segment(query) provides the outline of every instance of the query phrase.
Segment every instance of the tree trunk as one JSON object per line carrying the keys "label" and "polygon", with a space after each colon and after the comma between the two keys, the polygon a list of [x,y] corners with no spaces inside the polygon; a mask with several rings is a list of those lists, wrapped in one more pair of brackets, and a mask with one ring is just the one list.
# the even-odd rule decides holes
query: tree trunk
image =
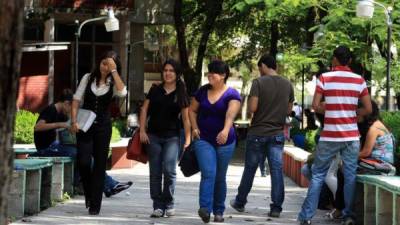
{"label": "tree trunk", "polygon": [[7,0],[1,0],[0,3],[0,117],[2,122],[0,124],[0,209],[0,224],[7,224],[7,200],[11,178],[13,159],[12,148],[14,123],[16,107],[16,97],[19,73],[20,69],[21,47],[23,28],[23,18],[24,0],[15,0],[11,1]]}
{"label": "tree trunk", "polygon": [[212,33],[215,26],[215,22],[217,18],[221,13],[222,12],[222,8],[223,0],[209,0],[207,3],[206,19],[202,29],[202,34],[199,45],[197,55],[196,61],[195,70],[197,74],[195,81],[195,83],[197,86],[200,84],[202,73],[202,67],[205,54],[207,48],[207,44],[210,34]]}
{"label": "tree trunk", "polygon": [[270,55],[274,56],[272,57],[276,57],[276,56],[278,52],[278,49],[279,33],[278,21],[275,20],[271,22],[271,26],[270,29],[271,33],[270,44]]}
{"label": "tree trunk", "polygon": [[194,91],[195,87],[194,88],[195,81],[194,83],[194,78],[196,74],[194,70],[190,67],[188,54],[186,42],[186,38],[185,34],[186,26],[183,21],[182,16],[182,0],[177,0],[175,1],[174,10],[174,14],[175,28],[177,35],[177,40],[180,60],[186,85],[188,90],[189,95],[190,94]]}
{"label": "tree trunk", "polygon": [[205,54],[207,47],[207,43],[210,35],[213,31],[215,24],[216,19],[222,11],[223,0],[211,0],[207,1],[206,8],[206,19],[204,24],[202,28],[202,33],[197,51],[197,55],[196,62],[194,69],[190,66],[186,42],[185,29],[186,31],[186,25],[182,19],[182,9],[183,5],[182,0],[176,0],[174,7],[174,13],[175,27],[177,34],[177,39],[179,51],[180,60],[183,70],[185,80],[189,94],[193,94],[198,88],[200,84],[202,73],[202,66]]}

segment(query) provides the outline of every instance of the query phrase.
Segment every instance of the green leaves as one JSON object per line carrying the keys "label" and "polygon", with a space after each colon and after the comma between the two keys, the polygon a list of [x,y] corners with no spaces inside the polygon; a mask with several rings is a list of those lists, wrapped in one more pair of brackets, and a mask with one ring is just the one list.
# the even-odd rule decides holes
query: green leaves
{"label": "green leaves", "polygon": [[21,110],[17,112],[16,116],[14,132],[14,142],[18,144],[30,144],[34,143],[34,135],[33,137],[34,130],[34,126],[35,126],[38,115],[37,113],[32,113],[28,111],[22,110]]}

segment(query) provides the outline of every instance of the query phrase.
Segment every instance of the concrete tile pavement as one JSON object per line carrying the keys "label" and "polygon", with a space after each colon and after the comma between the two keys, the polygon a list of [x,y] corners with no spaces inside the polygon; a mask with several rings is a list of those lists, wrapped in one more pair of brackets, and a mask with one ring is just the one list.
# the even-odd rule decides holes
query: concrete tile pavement
{"label": "concrete tile pavement", "polygon": [[[200,179],[200,174],[187,178],[181,174],[178,167],[178,177],[175,195],[176,199],[176,217],[155,219],[148,217],[152,211],[152,203],[149,192],[149,184],[148,165],[138,164],[135,168],[109,171],[109,174],[118,180],[123,181],[132,180],[134,184],[130,189],[110,198],[103,198],[103,204],[101,212],[99,216],[89,216],[87,211],[84,206],[84,201],[82,196],[77,196],[70,200],[48,209],[35,216],[27,217],[11,224],[20,225],[74,224],[83,224],[90,225],[94,224],[115,225],[199,225],[203,224],[197,215],[198,203],[198,187]],[[228,192],[226,201],[225,222],[226,225],[281,225],[298,224],[296,218],[306,193],[307,189],[299,187],[286,177],[285,179],[286,195],[281,218],[268,218],[266,215],[269,209],[270,197],[270,178],[260,177],[258,171],[254,181],[254,185],[249,197],[245,213],[239,213],[229,207],[229,200],[233,198],[236,194],[243,170],[243,166],[239,164],[234,164],[229,167],[227,178],[228,186]],[[325,211],[319,211],[312,224],[339,224],[323,217]]]}

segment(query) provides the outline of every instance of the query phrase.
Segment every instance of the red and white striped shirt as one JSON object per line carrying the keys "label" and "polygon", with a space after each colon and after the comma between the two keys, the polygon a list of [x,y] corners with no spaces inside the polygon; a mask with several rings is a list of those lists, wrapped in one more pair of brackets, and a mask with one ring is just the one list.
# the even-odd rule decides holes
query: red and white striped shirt
{"label": "red and white striped shirt", "polygon": [[317,82],[316,92],[322,94],[325,98],[325,112],[324,127],[320,139],[322,141],[329,141],[338,142],[359,140],[359,133],[357,125],[357,117],[356,113],[358,102],[360,98],[369,94],[368,91],[365,80],[359,75],[354,73],[346,66],[337,66],[330,72],[325,73],[320,76]]}

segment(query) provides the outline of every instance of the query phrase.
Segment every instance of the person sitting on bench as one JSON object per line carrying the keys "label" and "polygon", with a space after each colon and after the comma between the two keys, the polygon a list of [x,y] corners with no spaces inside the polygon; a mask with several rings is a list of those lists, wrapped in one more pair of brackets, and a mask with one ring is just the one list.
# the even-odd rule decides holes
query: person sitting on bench
{"label": "person sitting on bench", "polygon": [[[62,139],[58,138],[62,132],[69,133],[67,129],[71,126],[68,122],[68,115],[70,115],[73,92],[69,89],[65,89],[62,93],[59,101],[49,105],[41,111],[41,112],[34,128],[34,141],[37,152],[29,156],[50,157],[69,157],[76,158],[77,150],[75,143],[63,143]],[[132,181],[124,182],[120,182],[115,180],[106,173],[105,176],[104,190],[103,191],[106,197],[109,197],[129,188],[132,184]],[[79,182],[78,178],[79,174],[75,172],[75,186],[77,186]]]}

